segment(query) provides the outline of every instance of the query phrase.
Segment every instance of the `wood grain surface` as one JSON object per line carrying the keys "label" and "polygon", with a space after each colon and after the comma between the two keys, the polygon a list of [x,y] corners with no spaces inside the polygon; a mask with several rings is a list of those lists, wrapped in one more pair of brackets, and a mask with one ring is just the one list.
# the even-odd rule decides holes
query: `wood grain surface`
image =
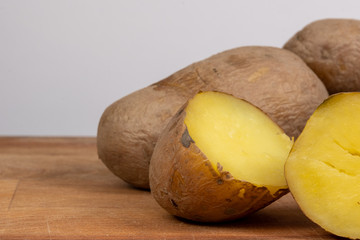
{"label": "wood grain surface", "polygon": [[144,239],[323,239],[340,239],[326,232],[306,218],[299,209],[290,194],[262,210],[248,217],[237,221],[219,224],[200,224],[182,220],[170,215],[158,205],[152,197],[149,191],[140,190],[131,187],[110,173],[97,157],[95,138],[17,138],[0,137],[0,239]]}

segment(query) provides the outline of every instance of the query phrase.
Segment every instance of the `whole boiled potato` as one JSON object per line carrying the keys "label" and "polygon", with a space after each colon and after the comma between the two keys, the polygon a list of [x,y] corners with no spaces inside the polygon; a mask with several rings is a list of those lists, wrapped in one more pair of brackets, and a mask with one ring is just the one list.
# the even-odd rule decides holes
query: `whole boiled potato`
{"label": "whole boiled potato", "polygon": [[160,134],[170,119],[187,100],[192,97],[199,91],[218,91],[228,93],[248,101],[261,109],[291,137],[297,137],[303,129],[308,118],[316,108],[328,95],[327,91],[323,84],[298,56],[284,49],[271,47],[250,46],[237,48],[220,53],[188,66],[165,79],[138,91],[126,96],[110,105],[103,113],[98,126],[97,142],[98,154],[100,158],[113,173],[132,185],[142,188],[149,188],[149,163],[155,145]]}
{"label": "whole boiled potato", "polygon": [[285,167],[285,175],[292,194],[306,216],[326,230],[336,235],[353,239],[360,239],[360,124],[359,120],[360,116],[360,92],[336,93],[321,104],[308,121],[302,133],[296,141],[286,162]]}
{"label": "whole boiled potato", "polygon": [[159,204],[171,214],[194,221],[209,222],[216,222],[237,219],[259,210],[287,193],[288,189],[284,174],[284,165],[293,144],[292,140],[285,134],[281,128],[259,109],[245,101],[220,92],[201,92],[189,101],[187,105],[178,112],[161,134],[154,150],[150,163],[150,183],[151,193]]}
{"label": "whole boiled potato", "polygon": [[284,46],[284,48],[293,52],[302,58],[306,63],[318,76],[324,83],[330,94],[347,91],[360,91],[360,21],[351,19],[324,19],[313,22],[306,26],[292,37]]}

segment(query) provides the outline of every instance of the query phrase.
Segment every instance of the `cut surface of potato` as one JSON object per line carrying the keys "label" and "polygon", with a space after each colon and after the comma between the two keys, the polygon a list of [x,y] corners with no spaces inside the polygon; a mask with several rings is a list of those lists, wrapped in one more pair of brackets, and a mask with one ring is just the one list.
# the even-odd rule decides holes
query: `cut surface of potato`
{"label": "cut surface of potato", "polygon": [[360,239],[360,120],[360,93],[342,93],[332,96],[321,105],[314,113],[308,122],[303,132],[295,143],[286,163],[285,171],[287,181],[291,192],[305,214],[313,221],[328,231],[339,236],[356,239]]}
{"label": "cut surface of potato", "polygon": [[159,204],[171,214],[191,220],[205,222],[216,222],[236,219],[254,212],[268,205],[288,192],[283,169],[293,142],[268,116],[259,109],[244,100],[239,99],[228,94],[217,92],[201,92],[189,101],[172,119],[160,136],[150,162],[150,186],[152,194]]}
{"label": "cut surface of potato", "polygon": [[224,170],[230,171],[234,178],[249,182],[261,186],[267,185],[281,187],[287,187],[284,175],[283,167],[293,143],[286,134],[267,116],[263,112],[247,102],[228,95],[215,92],[206,92],[199,94],[193,99],[189,103],[186,109],[186,114],[185,123],[191,137],[202,152],[205,154],[216,169],[218,163],[222,166]]}

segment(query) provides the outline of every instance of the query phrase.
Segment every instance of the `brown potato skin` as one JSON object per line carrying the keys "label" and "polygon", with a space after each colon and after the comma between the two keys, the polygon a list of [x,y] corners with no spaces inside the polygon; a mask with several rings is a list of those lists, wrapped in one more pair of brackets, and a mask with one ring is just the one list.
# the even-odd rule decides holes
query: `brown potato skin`
{"label": "brown potato skin", "polygon": [[148,171],[149,162],[156,142],[159,135],[170,119],[186,101],[200,91],[218,91],[228,93],[248,101],[261,109],[266,113],[290,136],[297,137],[302,130],[308,118],[320,103],[327,98],[328,94],[323,84],[298,56],[284,49],[271,47],[249,46],[229,50],[215,55],[202,61],[195,63],[152,85],[127,96],[110,105],[104,112],[99,122],[97,140],[98,153],[99,157],[113,173],[132,185],[145,189],[149,188]]}
{"label": "brown potato skin", "polygon": [[[111,104],[104,112],[99,122],[97,138],[97,147],[99,157],[104,163],[114,174],[135,187],[149,189],[149,162],[158,137],[170,119],[176,112],[196,90],[199,86],[191,86],[191,84],[200,84],[195,81],[195,76],[187,75],[188,72],[181,71],[173,75],[174,78],[182,79],[184,84],[188,83],[190,89],[185,89],[175,83],[170,76],[169,81],[160,82],[135,92]],[[174,85],[168,85],[165,83],[171,83]]]}
{"label": "brown potato skin", "polygon": [[341,92],[360,91],[360,21],[352,19],[322,19],[309,24],[296,34],[284,45],[284,49],[290,50],[302,58],[306,63],[318,76],[324,83],[330,94]]}
{"label": "brown potato skin", "polygon": [[150,163],[150,186],[152,195],[160,205],[171,214],[185,219],[202,222],[216,222],[227,221],[237,219],[250,214],[266,206],[287,193],[289,189],[280,189],[272,196],[266,187],[258,187],[248,182],[238,180],[233,178],[229,172],[223,171],[221,166],[218,166],[220,174],[214,169],[211,163],[196,145],[189,135],[186,128],[184,121],[186,114],[182,108],[170,122],[166,129],[162,132],[156,145]]}

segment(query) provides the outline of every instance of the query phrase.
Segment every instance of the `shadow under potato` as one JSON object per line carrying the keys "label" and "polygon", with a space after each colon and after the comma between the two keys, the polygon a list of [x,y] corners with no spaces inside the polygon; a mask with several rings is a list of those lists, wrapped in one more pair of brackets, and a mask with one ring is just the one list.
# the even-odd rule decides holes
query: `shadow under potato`
{"label": "shadow under potato", "polygon": [[236,220],[217,223],[211,223],[197,222],[169,215],[169,217],[184,224],[199,227],[199,229],[204,228],[211,228],[216,234],[216,231],[221,231],[220,235],[224,234],[224,231],[230,234],[234,229],[239,233],[239,237],[248,237],[256,235],[257,239],[261,239],[261,237],[267,238],[270,236],[279,237],[275,239],[283,239],[283,237],[294,239],[305,236],[311,239],[343,239],[345,238],[338,237],[327,232],[307,218],[301,211],[291,195],[292,194],[288,194],[272,204],[257,212]]}

